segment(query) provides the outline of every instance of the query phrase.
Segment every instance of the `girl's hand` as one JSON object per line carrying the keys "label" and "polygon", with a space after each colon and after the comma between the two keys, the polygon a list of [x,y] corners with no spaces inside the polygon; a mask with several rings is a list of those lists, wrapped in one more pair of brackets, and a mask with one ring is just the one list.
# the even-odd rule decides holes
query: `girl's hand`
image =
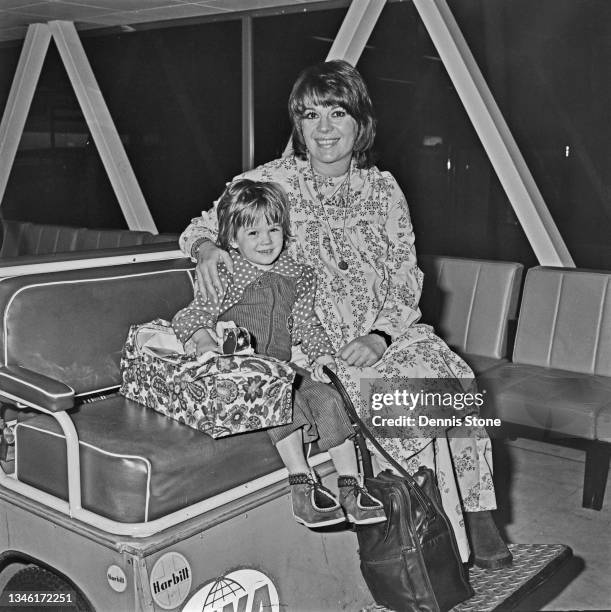
{"label": "girl's hand", "polygon": [[385,352],[387,347],[384,338],[376,334],[369,334],[357,338],[345,345],[338,353],[338,357],[344,361],[349,366],[365,367],[370,366],[377,362]]}
{"label": "girl's hand", "polygon": [[198,260],[196,270],[199,288],[203,299],[209,298],[213,302],[219,301],[219,297],[223,295],[224,288],[219,278],[218,269],[218,264],[222,261],[231,273],[233,270],[233,264],[230,256],[228,252],[216,246],[213,242],[206,240],[200,246],[198,252]]}
{"label": "girl's hand", "polygon": [[337,368],[334,357],[330,355],[323,355],[314,360],[313,364],[313,368],[311,376],[314,381],[318,382],[329,383],[330,381],[328,377],[324,373],[322,369],[324,365],[335,372]]}

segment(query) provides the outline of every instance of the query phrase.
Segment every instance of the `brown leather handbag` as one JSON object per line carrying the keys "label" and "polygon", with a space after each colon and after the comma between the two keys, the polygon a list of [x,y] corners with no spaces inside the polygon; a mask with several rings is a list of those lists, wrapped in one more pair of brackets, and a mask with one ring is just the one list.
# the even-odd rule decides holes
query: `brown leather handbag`
{"label": "brown leather handbag", "polygon": [[[366,485],[371,494],[383,502],[387,518],[387,522],[357,527],[362,573],[376,603],[400,612],[444,612],[473,595],[460,557],[452,527],[442,507],[439,492],[433,471],[423,466],[412,476],[385,451],[359,417],[348,395],[335,373],[325,368],[325,372],[342,397],[347,411],[357,431],[357,439]],[[397,473],[386,470],[374,477],[365,436]]]}

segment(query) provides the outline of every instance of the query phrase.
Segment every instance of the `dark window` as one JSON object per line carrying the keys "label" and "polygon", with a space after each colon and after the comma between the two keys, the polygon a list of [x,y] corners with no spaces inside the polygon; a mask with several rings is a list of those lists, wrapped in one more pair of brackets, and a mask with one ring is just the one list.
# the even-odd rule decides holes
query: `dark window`
{"label": "dark window", "polygon": [[[210,206],[228,178],[241,169],[241,22],[234,21],[152,30],[112,36],[82,37],[83,45],[158,229],[163,232],[180,232],[191,218]],[[7,217],[39,222],[95,227],[125,227],[123,216],[57,51],[51,43],[4,199],[3,212]]]}
{"label": "dark window", "polygon": [[[607,246],[611,227],[611,146],[605,130],[609,122],[609,84],[611,5],[607,0],[449,0],[450,7],[507,122],[577,266],[611,269],[611,248]],[[83,43],[159,230],[176,233],[220,194],[226,181],[242,170],[241,21],[233,17],[223,21],[113,35],[83,36]],[[379,119],[376,145],[380,167],[394,172],[410,203],[419,251],[521,261],[530,266],[537,260],[413,3],[391,2],[387,4],[358,65],[370,88]],[[26,220],[104,227],[125,227],[124,219],[55,49],[51,46],[2,206],[3,215]],[[286,105],[292,83],[302,67],[325,58],[345,15],[346,7],[329,10],[312,10],[253,18],[254,72],[255,164],[280,156],[290,136]],[[0,105],[6,100],[19,52],[18,46],[0,49]]]}

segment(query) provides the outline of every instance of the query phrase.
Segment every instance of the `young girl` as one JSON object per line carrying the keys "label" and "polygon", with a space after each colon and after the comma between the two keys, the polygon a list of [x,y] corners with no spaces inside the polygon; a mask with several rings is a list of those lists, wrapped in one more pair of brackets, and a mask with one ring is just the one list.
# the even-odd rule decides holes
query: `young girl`
{"label": "young girl", "polygon": [[[241,179],[229,185],[219,200],[217,211],[219,226],[218,245],[229,252],[233,262],[233,273],[220,269],[223,291],[217,302],[203,298],[198,288],[191,304],[177,313],[171,323],[187,351],[200,355],[208,351],[218,351],[218,343],[212,331],[218,321],[230,321],[249,330],[257,353],[289,362],[292,344],[299,344],[312,363],[312,374],[295,365],[293,420],[291,424],[268,429],[269,434],[289,472],[293,511],[297,521],[309,527],[332,525],[348,520],[356,524],[378,523],[386,519],[381,502],[369,494],[359,477],[355,451],[351,439],[354,434],[338,393],[324,383],[323,366],[335,367],[331,344],[314,310],[315,278],[311,268],[294,261],[284,249],[285,240],[291,235],[287,196],[277,184]],[[303,449],[303,438],[307,441],[317,439],[320,450],[328,450],[338,474],[339,500],[321,484],[318,477],[309,467]]]}

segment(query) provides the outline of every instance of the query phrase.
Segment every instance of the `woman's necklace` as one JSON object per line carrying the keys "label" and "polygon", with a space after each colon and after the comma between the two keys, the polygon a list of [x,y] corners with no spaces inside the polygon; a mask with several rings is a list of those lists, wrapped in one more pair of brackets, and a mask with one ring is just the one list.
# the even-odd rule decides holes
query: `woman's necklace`
{"label": "woman's necklace", "polygon": [[[335,243],[341,258],[338,264],[338,268],[343,271],[348,269],[348,264],[339,243],[335,240],[324,203],[325,197],[319,190],[314,169],[310,163],[314,189],[316,196],[321,208],[324,220],[329,228],[331,238]],[[350,203],[349,199],[350,193],[351,165],[350,163],[347,177],[333,192],[326,200],[329,200],[337,193],[343,190],[345,184],[346,186],[346,195],[342,199],[344,206],[344,213],[341,240],[342,244],[344,243],[347,212]]]}

